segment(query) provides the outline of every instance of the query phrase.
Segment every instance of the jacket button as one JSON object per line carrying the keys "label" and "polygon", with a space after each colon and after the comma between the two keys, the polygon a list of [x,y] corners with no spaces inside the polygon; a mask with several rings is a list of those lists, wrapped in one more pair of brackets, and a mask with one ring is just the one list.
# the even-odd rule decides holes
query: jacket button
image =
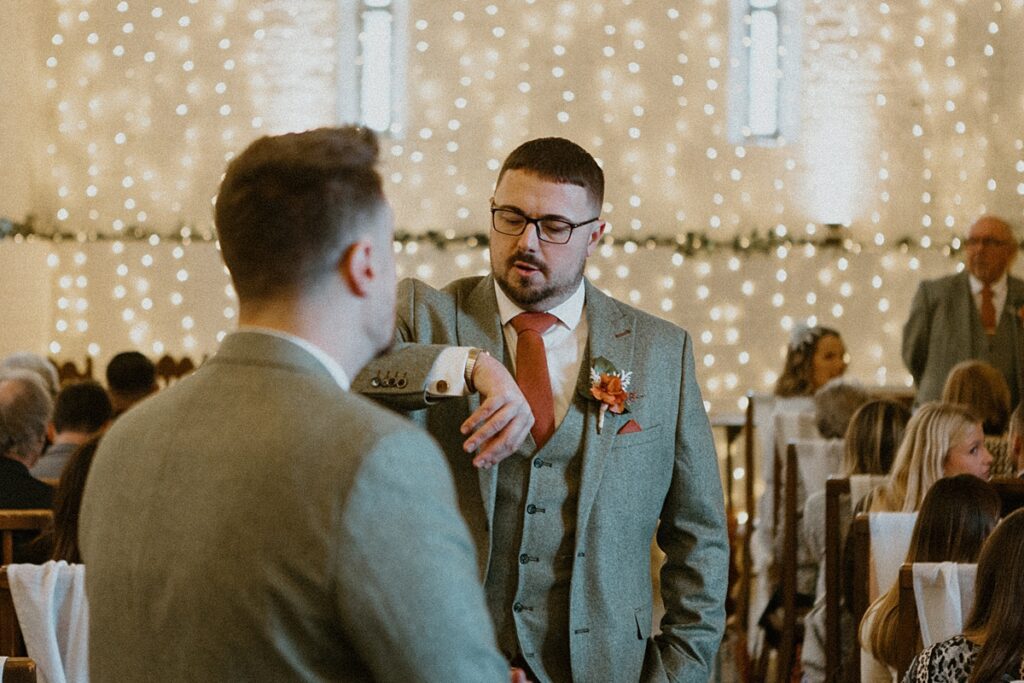
{"label": "jacket button", "polygon": [[525,565],[526,564],[530,561],[529,555],[525,553],[524,553],[519,556],[519,560],[521,564]]}
{"label": "jacket button", "polygon": [[533,462],[533,466],[538,469],[544,466],[544,461],[539,458],[535,458]]}
{"label": "jacket button", "polygon": [[526,508],[527,513],[529,514],[533,514],[537,511],[537,507],[533,504],[529,504]]}
{"label": "jacket button", "polygon": [[522,612],[524,608],[522,604],[518,602],[516,602],[513,606],[513,611],[516,613],[520,613]]}

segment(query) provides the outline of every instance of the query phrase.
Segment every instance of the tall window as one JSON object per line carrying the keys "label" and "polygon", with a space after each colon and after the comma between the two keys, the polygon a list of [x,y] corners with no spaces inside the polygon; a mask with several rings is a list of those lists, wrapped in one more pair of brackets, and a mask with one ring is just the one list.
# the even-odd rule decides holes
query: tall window
{"label": "tall window", "polygon": [[338,0],[338,13],[340,21],[337,112],[341,122],[361,124],[378,131],[401,137],[404,132],[404,113],[406,78],[406,48],[408,0]]}
{"label": "tall window", "polygon": [[750,143],[775,146],[781,140],[795,138],[799,121],[800,0],[732,0],[731,43],[731,76],[729,118],[730,140],[737,144]]}

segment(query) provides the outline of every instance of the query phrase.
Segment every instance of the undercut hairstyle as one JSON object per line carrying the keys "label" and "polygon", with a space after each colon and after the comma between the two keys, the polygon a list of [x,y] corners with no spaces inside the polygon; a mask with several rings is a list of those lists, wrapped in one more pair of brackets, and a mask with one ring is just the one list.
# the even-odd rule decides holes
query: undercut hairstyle
{"label": "undercut hairstyle", "polygon": [[290,295],[313,287],[334,270],[345,249],[376,219],[385,204],[381,178],[376,169],[379,150],[376,135],[369,129],[348,126],[259,138],[229,164],[216,200],[215,219],[222,255],[240,300],[261,300]]}
{"label": "undercut hairstyle", "polygon": [[116,354],[109,362],[106,369],[107,384],[111,391],[124,396],[143,396],[152,391],[156,385],[156,369],[154,363],[143,354],[137,351],[127,351]]}
{"label": "undercut hairstyle", "polygon": [[[977,560],[985,541],[996,527],[1001,509],[1001,501],[998,492],[988,483],[968,473],[940,479],[929,490],[922,503],[913,531],[905,562],[942,562],[973,563]],[[877,613],[872,630],[868,632],[861,626],[860,640],[876,659],[893,668],[897,668],[899,586],[897,581],[877,602]],[[919,641],[917,650],[924,649]],[[919,625],[913,632],[919,633]]]}
{"label": "undercut hairstyle", "polygon": [[905,429],[910,418],[910,411],[902,404],[892,400],[880,399],[868,402],[857,409],[850,421],[845,435],[844,470],[846,477],[858,474],[868,474],[883,475],[889,473],[897,450],[903,438]]}
{"label": "undercut hairstyle", "polygon": [[74,432],[93,433],[99,431],[112,416],[112,404],[107,392],[97,381],[86,380],[67,385],[60,392],[55,401],[53,422],[57,433],[68,431]]}
{"label": "undercut hairstyle", "polygon": [[47,427],[52,415],[53,402],[47,389],[38,375],[29,370],[14,369],[0,372],[0,456],[35,456],[41,453]]}
{"label": "undercut hairstyle", "polygon": [[514,170],[523,170],[534,174],[544,180],[557,183],[571,184],[584,188],[593,200],[596,209],[600,211],[603,203],[604,189],[604,173],[592,155],[579,145],[567,139],[556,137],[548,137],[527,141],[511,152],[502,166],[497,179],[498,185],[506,172]]}
{"label": "undercut hairstyle", "polygon": [[870,399],[867,390],[858,381],[839,377],[831,380],[818,389],[814,395],[817,429],[822,437],[828,439],[839,439],[844,437],[854,412]]}
{"label": "undercut hairstyle", "polygon": [[970,407],[982,420],[983,430],[986,435],[999,436],[1006,432],[1008,425],[1011,408],[1011,396],[1009,386],[1002,372],[986,362],[975,360],[969,360],[956,364],[948,374],[944,387],[941,401],[962,404]]}
{"label": "undercut hairstyle", "polygon": [[975,586],[975,601],[971,613],[964,626],[964,633],[984,636],[984,642],[977,654],[968,682],[979,683],[1016,679],[1024,649],[1021,636],[1024,631],[1024,610],[1020,609],[1024,597],[1024,509],[1018,509],[1003,520],[988,539],[982,551],[978,564]]}

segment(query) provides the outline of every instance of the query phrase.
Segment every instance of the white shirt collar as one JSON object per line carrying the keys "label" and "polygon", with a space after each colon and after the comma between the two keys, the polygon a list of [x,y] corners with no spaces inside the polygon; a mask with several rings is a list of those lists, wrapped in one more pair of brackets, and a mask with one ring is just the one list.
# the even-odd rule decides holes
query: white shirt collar
{"label": "white shirt collar", "polygon": [[[556,316],[561,324],[570,330],[574,330],[578,325],[581,319],[585,300],[585,286],[582,278],[574,293],[565,301],[546,312]],[[512,318],[525,311],[507,296],[495,280],[494,285],[500,319],[503,326],[509,323]]]}
{"label": "white shirt collar", "polygon": [[346,372],[337,361],[322,349],[306,339],[280,330],[256,326],[243,325],[239,327],[238,331],[269,335],[294,344],[306,351],[322,364],[336,382],[344,391],[348,391],[350,387],[350,380]]}
{"label": "white shirt collar", "polygon": [[[1008,274],[1004,273],[998,280],[991,285],[991,288],[994,294],[1001,294],[1006,291],[1007,287]],[[979,295],[984,287],[984,284],[972,274],[969,274],[969,280],[972,294]]]}

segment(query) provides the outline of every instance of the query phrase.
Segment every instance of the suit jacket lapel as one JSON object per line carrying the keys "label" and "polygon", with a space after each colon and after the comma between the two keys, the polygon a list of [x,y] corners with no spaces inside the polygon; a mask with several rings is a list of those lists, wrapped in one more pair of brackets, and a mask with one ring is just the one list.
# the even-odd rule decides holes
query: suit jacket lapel
{"label": "suit jacket lapel", "polygon": [[[476,347],[484,350],[500,361],[504,358],[504,338],[498,313],[493,277],[489,275],[481,279],[479,283],[457,301],[456,310],[456,337],[460,345]],[[484,503],[489,529],[493,521],[498,467],[493,467],[488,470],[477,470],[481,494]],[[470,413],[479,406],[479,395],[473,395],[468,398]]]}
{"label": "suit jacket lapel", "polygon": [[604,294],[596,287],[586,280],[586,313],[588,324],[588,354],[584,361],[587,365],[586,370],[581,372],[577,392],[587,400],[583,437],[585,441],[577,515],[577,528],[583,528],[588,516],[601,480],[606,459],[618,429],[629,419],[628,415],[616,415],[607,411],[601,433],[597,435],[597,427],[600,404],[590,393],[589,369],[597,358],[604,357],[619,371],[631,371],[633,367],[635,335],[635,315]]}

